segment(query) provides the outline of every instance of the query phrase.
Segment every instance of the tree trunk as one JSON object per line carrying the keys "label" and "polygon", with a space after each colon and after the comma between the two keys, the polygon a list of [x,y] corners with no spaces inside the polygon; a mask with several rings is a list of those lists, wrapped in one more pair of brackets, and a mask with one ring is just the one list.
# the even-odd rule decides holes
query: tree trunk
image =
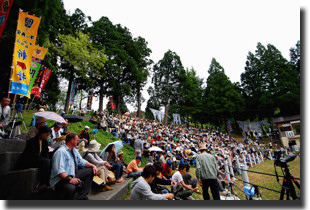
{"label": "tree trunk", "polygon": [[120,101],[120,95],[118,95],[117,98],[117,114],[120,115],[121,115],[120,106],[121,102],[120,104],[121,99]]}
{"label": "tree trunk", "polygon": [[140,87],[138,87],[137,97],[138,103],[138,109],[137,114],[139,119],[140,118],[141,120],[141,94]]}
{"label": "tree trunk", "polygon": [[72,87],[72,85],[74,77],[74,66],[73,66],[68,67],[70,68],[70,75],[68,88],[67,93],[65,107],[65,114],[68,114],[69,110],[69,105],[70,95]]}
{"label": "tree trunk", "polygon": [[100,83],[99,98],[99,110],[98,108],[99,112],[103,111],[103,98],[104,96],[103,91],[104,93],[103,88],[103,82],[104,84],[103,79],[101,79]]}

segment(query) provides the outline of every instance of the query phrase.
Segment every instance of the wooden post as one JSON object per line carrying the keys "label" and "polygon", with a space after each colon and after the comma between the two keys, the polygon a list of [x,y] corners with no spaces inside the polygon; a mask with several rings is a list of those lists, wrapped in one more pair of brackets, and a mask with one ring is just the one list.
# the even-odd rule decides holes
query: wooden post
{"label": "wooden post", "polygon": [[255,165],[257,164],[256,161],[254,153],[252,153],[252,157]]}
{"label": "wooden post", "polygon": [[[234,177],[234,171],[233,171],[232,163],[230,157],[228,156],[228,165],[229,165],[229,170],[231,175],[232,175],[232,177]],[[234,179],[234,178],[233,179]]]}
{"label": "wooden post", "polygon": [[229,184],[230,180],[231,182],[229,169],[228,165],[228,161],[225,161],[224,168],[225,166],[225,171],[227,178]]}
{"label": "wooden post", "polygon": [[248,154],[248,156],[251,167],[253,167],[252,159],[251,158],[250,154]]}
{"label": "wooden post", "polygon": [[239,161],[239,156],[238,155],[234,157],[236,157],[237,169],[238,167],[238,173],[241,174],[240,162]]}

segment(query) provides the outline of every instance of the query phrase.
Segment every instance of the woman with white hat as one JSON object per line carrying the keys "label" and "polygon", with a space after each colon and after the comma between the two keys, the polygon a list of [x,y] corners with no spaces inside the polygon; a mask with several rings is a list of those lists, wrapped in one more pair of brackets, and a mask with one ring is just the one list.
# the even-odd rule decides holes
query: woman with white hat
{"label": "woman with white hat", "polygon": [[110,177],[110,173],[109,169],[113,168],[112,167],[107,161],[103,161],[99,156],[97,153],[100,152],[100,146],[102,145],[95,140],[91,140],[89,144],[88,151],[85,153],[84,158],[86,160],[95,165],[96,165],[98,171],[97,174],[104,182],[103,188],[100,190],[103,191],[111,190],[114,189],[110,187],[106,184],[108,183],[112,183],[116,180],[115,179]]}

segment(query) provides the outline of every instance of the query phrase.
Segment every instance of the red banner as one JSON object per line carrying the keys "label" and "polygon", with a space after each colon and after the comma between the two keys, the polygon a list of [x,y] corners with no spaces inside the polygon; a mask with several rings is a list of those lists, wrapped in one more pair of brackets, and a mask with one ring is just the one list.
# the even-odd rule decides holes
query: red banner
{"label": "red banner", "polygon": [[41,93],[48,81],[52,72],[51,70],[45,67],[44,66],[43,75],[42,73],[42,78],[39,89],[38,90],[35,94],[36,97],[39,98],[41,97]]}
{"label": "red banner", "polygon": [[92,88],[88,93],[88,97],[87,108],[89,110],[91,110],[92,104],[92,102],[94,91]]}
{"label": "red banner", "polygon": [[6,23],[10,10],[13,3],[13,0],[0,0],[0,39],[2,34],[2,33],[4,29],[4,27]]}
{"label": "red banner", "polygon": [[110,95],[109,99],[111,107],[112,112],[115,108],[115,105],[113,101],[113,97],[111,96]]}

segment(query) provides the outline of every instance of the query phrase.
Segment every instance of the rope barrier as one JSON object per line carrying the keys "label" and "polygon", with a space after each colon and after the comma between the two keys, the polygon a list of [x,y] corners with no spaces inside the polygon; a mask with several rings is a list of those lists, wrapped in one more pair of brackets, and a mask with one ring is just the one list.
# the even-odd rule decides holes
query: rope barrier
{"label": "rope barrier", "polygon": [[[236,167],[237,170],[250,172],[259,174],[272,176],[276,176],[278,175],[273,174],[269,174],[267,173],[254,171],[248,170],[246,170],[239,168]],[[284,176],[279,175],[277,176],[283,178],[284,178]],[[300,180],[300,178],[293,177],[297,180]],[[224,165],[228,165],[226,164],[224,163]],[[230,167],[229,164],[228,167]]]}
{"label": "rope barrier", "polygon": [[[244,181],[241,179],[235,176],[231,176],[239,180],[240,181],[242,181],[244,183],[250,184],[250,185],[259,187],[267,190],[279,193],[280,193],[282,192],[272,189],[268,188],[258,185],[248,182]],[[228,174],[233,175],[231,173]]]}

